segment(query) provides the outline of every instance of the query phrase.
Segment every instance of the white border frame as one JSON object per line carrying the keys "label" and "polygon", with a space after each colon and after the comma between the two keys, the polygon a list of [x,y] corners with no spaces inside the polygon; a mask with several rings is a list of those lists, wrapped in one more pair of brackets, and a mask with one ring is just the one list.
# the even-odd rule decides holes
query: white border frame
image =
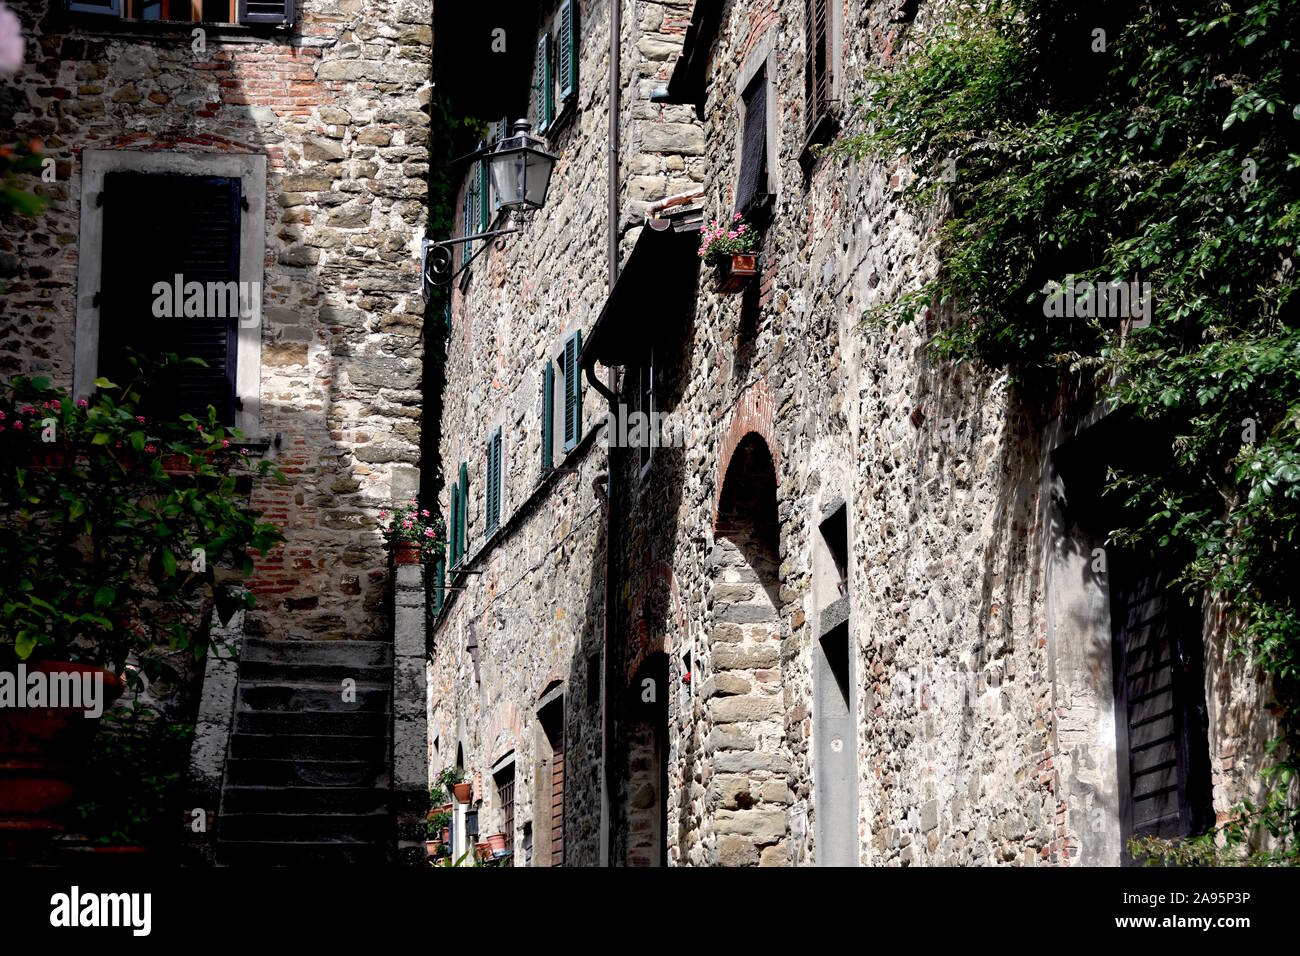
{"label": "white border frame", "polygon": [[[76,398],[89,398],[94,391],[99,348],[100,310],[94,301],[101,288],[103,251],[103,209],[99,202],[107,172],[130,172],[240,178],[241,192],[249,207],[241,214],[239,282],[257,282],[256,288],[264,289],[267,158],[260,154],[222,154],[155,151],[85,149],[82,154],[74,373],[74,391]],[[256,323],[240,321],[237,334],[235,425],[249,438],[259,435],[261,399],[262,304],[258,303]]]}

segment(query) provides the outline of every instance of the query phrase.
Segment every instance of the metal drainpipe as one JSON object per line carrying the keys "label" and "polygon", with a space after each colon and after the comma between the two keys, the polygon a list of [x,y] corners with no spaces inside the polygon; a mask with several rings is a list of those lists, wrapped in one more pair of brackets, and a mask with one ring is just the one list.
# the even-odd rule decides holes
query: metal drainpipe
{"label": "metal drainpipe", "polygon": [[[614,568],[613,531],[616,519],[614,453],[607,439],[607,488],[603,660],[601,847],[601,865],[610,866],[612,862],[613,786],[612,772],[613,730],[612,714],[614,673],[610,639],[614,589],[612,583]],[[621,0],[612,0],[610,28],[609,121],[608,205],[609,231],[608,260],[610,294],[617,282],[619,269],[619,125],[621,69]],[[611,412],[616,413],[616,369],[610,367],[607,396]]]}

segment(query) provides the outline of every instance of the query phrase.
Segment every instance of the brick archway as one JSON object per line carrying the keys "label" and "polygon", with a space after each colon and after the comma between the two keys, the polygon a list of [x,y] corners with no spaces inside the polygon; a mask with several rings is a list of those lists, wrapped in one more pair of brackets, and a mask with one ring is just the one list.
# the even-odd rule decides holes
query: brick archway
{"label": "brick archway", "polygon": [[717,524],[718,510],[724,483],[734,452],[746,435],[753,433],[759,436],[766,445],[779,477],[781,462],[780,446],[775,439],[773,427],[774,404],[765,380],[759,379],[748,386],[730,411],[719,443],[715,476],[715,497],[713,513],[715,529]]}
{"label": "brick archway", "polygon": [[487,726],[487,732],[483,740],[485,761],[490,765],[512,749],[517,753],[521,750],[523,720],[518,704],[508,700],[502,702],[494,712]]}

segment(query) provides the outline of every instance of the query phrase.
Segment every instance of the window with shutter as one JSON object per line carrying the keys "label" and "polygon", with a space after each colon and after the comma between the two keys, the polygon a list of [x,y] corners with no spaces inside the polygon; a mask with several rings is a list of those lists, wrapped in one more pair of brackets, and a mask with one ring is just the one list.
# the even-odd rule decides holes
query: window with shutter
{"label": "window with shutter", "polygon": [[70,0],[68,7],[70,12],[94,14],[98,15],[121,16],[121,0]]}
{"label": "window with shutter", "polygon": [[295,0],[198,0],[194,4],[188,0],[135,0],[128,5],[121,0],[67,0],[67,10],[72,13],[117,17],[130,21],[198,22],[206,23],[225,24],[288,26],[295,21]]}
{"label": "window with shutter", "polygon": [[461,551],[460,534],[460,496],[458,483],[452,485],[450,497],[450,520],[448,524],[450,543],[450,559],[453,567],[459,563]]}
{"label": "window with shutter", "polygon": [[1204,700],[1200,617],[1169,591],[1167,571],[1123,553],[1108,554],[1115,658],[1115,697],[1120,775],[1120,808],[1123,840],[1142,835],[1173,837],[1203,833],[1213,824],[1208,741],[1208,717]]}
{"label": "window with shutter", "polygon": [[541,466],[543,477],[553,468],[553,452],[554,432],[553,423],[554,401],[554,369],[553,362],[547,361],[544,367],[542,389],[542,411]]}
{"label": "window with shutter", "polygon": [[439,555],[435,563],[436,583],[434,595],[434,614],[439,613],[445,602],[446,562],[446,550],[445,545],[439,550]]}
{"label": "window with shutter", "polygon": [[469,539],[468,530],[468,502],[469,488],[467,463],[462,462],[460,466],[460,543],[462,555],[467,552]]}
{"label": "window with shutter", "polygon": [[486,494],[486,534],[489,536],[495,532],[499,526],[500,514],[502,431],[499,427],[487,443]]}
{"label": "window with shutter", "polygon": [[289,24],[293,22],[295,10],[295,0],[239,0],[238,8],[239,14],[239,22],[243,24]]}
{"label": "window with shutter", "polygon": [[831,82],[831,45],[829,0],[805,0],[805,40],[806,48],[805,71],[805,89],[806,129],[809,134],[829,109]]}
{"label": "window with shutter", "polygon": [[768,192],[767,141],[767,80],[765,71],[760,71],[746,90],[743,97],[744,107],[741,165],[736,195],[736,211],[746,215],[756,203],[767,198]]}
{"label": "window with shutter", "polygon": [[540,134],[548,130],[554,115],[554,81],[552,69],[552,48],[549,34],[544,34],[539,38],[536,55],[534,87],[534,104],[536,119],[536,131]]}
{"label": "window with shutter", "polygon": [[477,232],[482,233],[488,231],[495,208],[489,187],[488,176],[488,169],[486,161],[479,161],[475,166],[476,191],[478,202]]}
{"label": "window with shutter", "polygon": [[577,92],[577,36],[575,28],[575,4],[570,0],[565,0],[561,3],[557,16],[557,68],[561,103],[566,102]]}
{"label": "window with shutter", "polygon": [[577,330],[566,339],[564,356],[565,410],[565,438],[564,449],[566,453],[576,447],[581,437],[581,377],[578,359],[581,349],[581,331]]}
{"label": "window with shutter", "polygon": [[[214,407],[219,423],[234,423],[238,328],[241,298],[239,264],[242,205],[241,180],[236,178],[114,172],[105,175],[103,193],[103,262],[100,295],[98,374],[122,384],[129,379],[128,351],[133,350],[153,359],[168,353],[203,360],[204,366],[189,365],[169,371],[167,380],[155,382],[155,397],[145,396],[145,404],[206,419],[208,406]],[[182,309],[177,310],[174,291],[177,282],[182,286]],[[199,301],[195,302],[187,293],[191,283],[198,283]],[[161,308],[155,287],[169,289]],[[243,301],[255,290],[244,290]]]}

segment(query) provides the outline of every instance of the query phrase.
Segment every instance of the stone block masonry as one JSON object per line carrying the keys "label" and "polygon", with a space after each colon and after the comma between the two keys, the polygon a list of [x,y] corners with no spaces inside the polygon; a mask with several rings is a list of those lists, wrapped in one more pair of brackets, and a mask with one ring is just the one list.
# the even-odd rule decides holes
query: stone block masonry
{"label": "stone block masonry", "polygon": [[40,139],[56,163],[57,181],[42,188],[51,202],[29,229],[7,230],[0,243],[5,293],[0,309],[0,373],[46,373],[71,384],[78,344],[78,308],[98,291],[78,285],[78,270],[103,252],[83,240],[83,150],[206,156],[254,153],[265,157],[265,258],[261,264],[262,324],[255,351],[256,428],[250,429],[289,479],[286,485],[258,484],[252,504],[284,528],[287,543],[260,562],[249,584],[258,602],[244,624],[249,636],[386,639],[388,566],[378,529],[377,511],[416,492],[419,484],[423,302],[418,279],[419,245],[426,217],[432,30],[432,0],[298,0],[296,25],[289,31],[208,30],[204,52],[194,52],[189,24],[149,32],[91,17],[68,17],[56,0],[20,0],[14,5],[29,38],[26,65],[0,97],[3,126]]}

